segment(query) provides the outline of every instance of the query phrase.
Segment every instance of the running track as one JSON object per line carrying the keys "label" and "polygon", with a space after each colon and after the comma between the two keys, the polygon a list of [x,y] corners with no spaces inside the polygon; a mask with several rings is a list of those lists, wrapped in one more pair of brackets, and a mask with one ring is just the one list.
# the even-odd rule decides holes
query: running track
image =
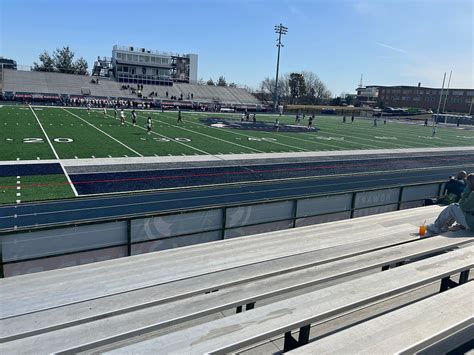
{"label": "running track", "polygon": [[[458,169],[442,167],[444,168],[431,168],[421,171],[410,170],[399,172],[379,172],[367,175],[341,176],[337,175],[299,180],[277,181],[236,185],[183,190],[183,189],[138,194],[95,197],[39,203],[29,203],[0,207],[0,231],[85,222],[92,220],[112,220],[127,216],[142,216],[148,214],[224,205],[237,205],[251,202],[290,198],[295,197],[383,187],[433,181],[444,181]],[[472,161],[470,166],[472,170]]]}

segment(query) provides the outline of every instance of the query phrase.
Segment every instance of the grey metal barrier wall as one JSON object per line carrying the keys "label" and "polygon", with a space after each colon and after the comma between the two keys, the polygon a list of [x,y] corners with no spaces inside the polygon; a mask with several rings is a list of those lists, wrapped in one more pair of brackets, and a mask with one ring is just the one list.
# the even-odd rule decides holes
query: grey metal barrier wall
{"label": "grey metal barrier wall", "polygon": [[422,206],[425,199],[439,197],[444,185],[441,181],[421,184],[389,187],[378,189],[346,192],[333,194],[298,197],[287,200],[275,200],[235,206],[224,206],[117,220],[89,222],[70,226],[61,226],[4,233],[0,234],[1,242],[0,264],[1,277],[5,277],[66,267],[173,248],[243,236],[345,219]]}

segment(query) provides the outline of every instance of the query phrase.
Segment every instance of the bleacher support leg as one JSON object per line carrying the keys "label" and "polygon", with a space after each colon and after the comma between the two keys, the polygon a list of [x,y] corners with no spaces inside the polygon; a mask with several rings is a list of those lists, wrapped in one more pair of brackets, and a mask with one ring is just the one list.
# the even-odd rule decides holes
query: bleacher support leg
{"label": "bleacher support leg", "polygon": [[459,285],[463,284],[467,282],[469,278],[469,274],[470,270],[469,269],[464,271],[463,270],[460,274],[459,279]]}
{"label": "bleacher support leg", "polygon": [[[255,305],[255,302],[250,303],[246,304],[245,308],[246,312],[248,310],[254,309]],[[237,306],[236,309],[236,313],[241,313],[243,310],[243,306]]]}
{"label": "bleacher support leg", "polygon": [[283,352],[285,352],[290,351],[308,343],[309,339],[310,331],[310,325],[308,325],[300,328],[299,335],[297,340],[292,336],[291,331],[285,333],[284,340],[284,347]]}
{"label": "bleacher support leg", "polygon": [[459,280],[460,281],[456,282],[452,280],[448,277],[443,278],[441,282],[440,293],[445,291],[449,289],[449,288],[453,288],[458,286],[467,282],[469,278],[469,274],[470,270],[468,269],[463,271],[462,271],[459,276]]}

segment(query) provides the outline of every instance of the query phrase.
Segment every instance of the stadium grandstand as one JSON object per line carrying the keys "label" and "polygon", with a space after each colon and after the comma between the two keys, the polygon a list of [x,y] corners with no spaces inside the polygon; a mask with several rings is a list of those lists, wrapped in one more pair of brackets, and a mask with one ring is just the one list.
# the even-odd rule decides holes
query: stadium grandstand
{"label": "stadium grandstand", "polygon": [[[171,86],[143,85],[143,91],[131,90],[137,86],[133,84],[125,85],[111,78],[100,78],[99,83],[92,76],[87,76],[49,72],[27,71],[4,69],[2,75],[3,98],[18,101],[31,100],[58,100],[69,96],[88,98],[130,99],[135,100],[140,99],[144,101],[149,100],[159,105],[162,101],[184,108],[189,105],[212,104],[217,104],[221,106],[249,106],[249,109],[261,106],[260,102],[251,94],[244,89],[228,87],[208,86],[183,83],[175,83]],[[171,100],[171,97],[176,97],[176,100]]]}
{"label": "stadium grandstand", "polygon": [[95,100],[129,100],[146,103],[151,107],[194,109],[210,109],[223,108],[239,110],[262,111],[266,109],[258,99],[247,91],[242,88],[201,85],[197,85],[197,55],[193,54],[180,55],[131,47],[113,46],[112,59],[98,58],[93,67],[91,76],[42,71],[22,70],[9,66],[2,66],[0,77],[0,88],[3,99],[8,101],[52,103],[67,104],[71,99],[84,101]]}

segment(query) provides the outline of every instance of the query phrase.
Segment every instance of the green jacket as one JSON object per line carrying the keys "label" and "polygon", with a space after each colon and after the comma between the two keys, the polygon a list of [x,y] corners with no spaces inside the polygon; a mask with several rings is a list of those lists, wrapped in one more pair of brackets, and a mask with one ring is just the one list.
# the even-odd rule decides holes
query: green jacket
{"label": "green jacket", "polygon": [[468,225],[471,230],[474,230],[474,193],[471,189],[469,185],[467,185],[463,193],[459,202],[459,205],[464,214],[466,218],[466,221]]}

